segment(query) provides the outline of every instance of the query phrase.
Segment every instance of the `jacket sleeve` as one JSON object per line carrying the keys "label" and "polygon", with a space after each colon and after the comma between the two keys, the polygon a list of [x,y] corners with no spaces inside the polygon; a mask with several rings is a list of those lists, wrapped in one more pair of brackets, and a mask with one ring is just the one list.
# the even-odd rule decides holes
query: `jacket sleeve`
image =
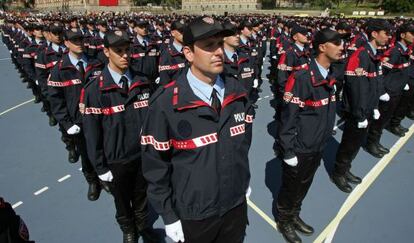
{"label": "jacket sleeve", "polygon": [[371,93],[369,83],[370,81],[366,74],[368,67],[368,62],[366,59],[370,57],[365,57],[361,55],[357,55],[358,50],[351,57],[347,65],[346,70],[345,76],[346,80],[344,89],[345,95],[349,103],[350,107],[350,113],[358,122],[362,122],[366,119],[368,119],[365,114],[369,113],[368,108],[370,110],[368,102],[371,97],[369,97]]}
{"label": "jacket sleeve", "polygon": [[295,142],[297,130],[297,126],[296,122],[298,115],[302,108],[307,96],[305,80],[297,80],[296,73],[292,73],[289,77],[286,86],[283,98],[284,102],[282,109],[280,109],[280,120],[278,126],[278,135],[277,137],[279,141],[283,156],[283,159],[290,159],[296,156],[295,153]]}
{"label": "jacket sleeve", "polygon": [[48,89],[48,96],[51,107],[52,113],[56,119],[63,127],[67,131],[70,127],[74,125],[74,122],[72,121],[68,111],[64,94],[64,88],[56,86],[55,84],[61,82],[60,73],[58,65],[56,65],[52,70],[47,81]]}
{"label": "jacket sleeve", "polygon": [[287,52],[282,54],[279,60],[277,68],[278,69],[277,76],[278,87],[282,93],[284,92],[284,88],[288,79],[289,75],[292,73],[293,67],[294,58],[291,51],[287,51]]}
{"label": "jacket sleeve", "polygon": [[103,138],[102,117],[101,104],[100,106],[99,98],[96,93],[93,92],[94,85],[89,85],[84,89],[82,90],[81,97],[80,108],[82,115],[83,113],[82,120],[84,135],[86,140],[87,152],[88,156],[98,175],[102,175],[109,171],[106,158],[104,152]]}
{"label": "jacket sleeve", "polygon": [[[157,99],[154,103],[151,102],[146,119],[143,125],[141,137],[142,153],[142,164],[143,174],[148,183],[147,195],[156,212],[162,216],[163,220],[166,225],[176,222],[179,219],[173,209],[172,201],[171,174],[172,169],[171,158],[169,130],[168,120],[165,113],[164,113],[162,104]],[[159,92],[161,88],[157,90]]]}
{"label": "jacket sleeve", "polygon": [[171,78],[169,74],[169,69],[165,67],[169,66],[169,63],[166,57],[167,55],[163,53],[167,51],[164,47],[161,51],[159,62],[158,71],[159,69],[159,76],[160,80],[159,82],[159,86],[163,86],[167,84],[171,81]]}
{"label": "jacket sleeve", "polygon": [[34,63],[35,53],[32,47],[31,46],[27,46],[24,51],[22,57],[22,64],[23,68],[27,75],[29,79],[34,80],[36,79],[36,76],[34,68]]}

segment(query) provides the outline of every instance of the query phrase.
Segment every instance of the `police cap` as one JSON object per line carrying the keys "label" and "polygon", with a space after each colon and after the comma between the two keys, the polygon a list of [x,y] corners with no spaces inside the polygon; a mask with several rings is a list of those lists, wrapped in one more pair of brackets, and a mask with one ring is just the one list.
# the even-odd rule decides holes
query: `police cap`
{"label": "police cap", "polygon": [[386,19],[369,19],[365,24],[365,29],[367,33],[371,33],[373,31],[380,31],[382,30],[388,32],[391,30],[391,26]]}
{"label": "police cap", "polygon": [[342,42],[341,37],[339,33],[328,28],[326,28],[322,30],[317,32],[314,37],[313,44],[314,49],[318,49],[319,47],[319,45],[329,42],[334,43],[332,44],[338,45]]}
{"label": "police cap", "polygon": [[233,32],[224,28],[222,24],[218,21],[213,19],[212,17],[198,17],[189,23],[186,28],[183,35],[183,39],[184,45],[193,45],[196,41],[209,38],[218,35],[222,35],[223,37],[232,35]]}
{"label": "police cap", "polygon": [[125,31],[119,30],[115,30],[117,31],[109,31],[106,35],[105,33],[104,42],[104,46],[107,48],[112,47],[116,47],[121,46],[126,44],[130,44],[130,39],[128,35]]}
{"label": "police cap", "polygon": [[73,28],[65,31],[64,39],[67,41],[75,42],[79,42],[79,41],[83,40],[83,36],[82,32],[78,29],[77,28]]}
{"label": "police cap", "polygon": [[185,24],[184,20],[182,18],[181,20],[177,20],[172,23],[171,26],[171,30],[176,30],[182,32],[184,30]]}
{"label": "police cap", "polygon": [[303,35],[307,35],[308,34],[308,30],[305,28],[299,25],[296,24],[292,27],[291,34],[292,37],[298,33],[299,33]]}

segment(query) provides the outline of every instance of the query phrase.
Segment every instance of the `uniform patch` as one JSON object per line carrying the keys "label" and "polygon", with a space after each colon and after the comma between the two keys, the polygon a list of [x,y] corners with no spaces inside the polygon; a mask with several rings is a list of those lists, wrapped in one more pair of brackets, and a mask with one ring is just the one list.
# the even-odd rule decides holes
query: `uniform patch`
{"label": "uniform patch", "polygon": [[355,74],[358,76],[363,76],[364,74],[364,69],[362,68],[359,68],[355,69]]}
{"label": "uniform patch", "polygon": [[250,72],[251,70],[251,68],[247,67],[243,68],[243,71],[246,72]]}
{"label": "uniform patch", "polygon": [[189,122],[185,120],[180,120],[177,126],[177,129],[179,133],[182,137],[187,138],[191,136],[192,134],[192,127],[190,123]]}
{"label": "uniform patch", "polygon": [[283,100],[287,103],[288,103],[292,100],[293,96],[294,95],[290,92],[285,92],[283,96]]}
{"label": "uniform patch", "polygon": [[245,114],[243,111],[242,113],[238,113],[234,114],[235,123],[236,122],[243,122],[245,119]]}
{"label": "uniform patch", "polygon": [[211,25],[214,24],[214,19],[210,17],[204,17],[202,20],[206,23]]}
{"label": "uniform patch", "polygon": [[138,94],[137,97],[138,100],[144,100],[149,99],[150,96],[149,93],[145,93],[141,94]]}

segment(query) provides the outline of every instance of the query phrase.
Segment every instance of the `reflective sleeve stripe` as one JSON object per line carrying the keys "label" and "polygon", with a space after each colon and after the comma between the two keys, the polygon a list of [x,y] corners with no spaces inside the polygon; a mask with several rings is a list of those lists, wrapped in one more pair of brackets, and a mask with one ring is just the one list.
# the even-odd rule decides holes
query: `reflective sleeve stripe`
{"label": "reflective sleeve stripe", "polygon": [[116,106],[104,108],[101,109],[103,114],[106,115],[111,115],[117,113],[119,113],[125,111],[125,106],[123,105],[120,105]]}
{"label": "reflective sleeve stripe", "polygon": [[92,114],[102,114],[102,109],[100,108],[90,107],[88,107],[84,109],[84,113],[85,115]]}
{"label": "reflective sleeve stripe", "polygon": [[28,59],[34,58],[29,54],[23,54],[22,57],[25,58],[30,58]]}
{"label": "reflective sleeve stripe", "polygon": [[133,53],[131,57],[134,58],[144,57],[146,54],[144,53],[135,53],[134,55]]}
{"label": "reflective sleeve stripe", "polygon": [[20,52],[24,52],[26,50],[23,48],[18,48],[19,53]]}
{"label": "reflective sleeve stripe", "polygon": [[103,43],[102,45],[94,46],[96,45],[90,45],[89,43],[88,48],[93,49],[103,49],[104,47]]}
{"label": "reflective sleeve stripe", "polygon": [[154,149],[158,150],[159,151],[168,151],[170,148],[170,143],[169,141],[165,142],[160,142],[154,139],[154,137],[150,135],[146,135],[148,136],[142,136],[141,139],[141,145],[153,145]]}
{"label": "reflective sleeve stripe", "polygon": [[246,115],[245,120],[246,123],[253,123],[253,115]]}
{"label": "reflective sleeve stripe", "polygon": [[383,62],[383,65],[391,69],[402,69],[410,66],[410,65],[409,61],[408,63],[398,64],[395,65],[388,62]]}
{"label": "reflective sleeve stripe", "polygon": [[144,100],[142,101],[138,101],[133,103],[134,109],[145,108],[143,107],[148,107],[148,100]]}
{"label": "reflective sleeve stripe", "polygon": [[364,70],[359,73],[354,71],[345,71],[345,75],[348,76],[364,76],[370,78],[376,77],[378,76],[376,72],[370,73],[368,73],[368,72]]}
{"label": "reflective sleeve stripe", "polygon": [[172,146],[176,149],[186,150],[187,149],[193,149],[201,147],[218,142],[218,137],[217,133],[214,133],[210,134],[191,139],[187,140],[176,140],[172,139],[171,142]]}
{"label": "reflective sleeve stripe", "polygon": [[245,124],[240,124],[242,125],[238,125],[236,126],[230,127],[230,136],[233,136],[231,137],[245,133]]}
{"label": "reflective sleeve stripe", "polygon": [[47,64],[46,63],[46,68],[49,68],[54,67],[57,62],[58,61],[53,61],[55,62],[51,62]]}
{"label": "reflective sleeve stripe", "polygon": [[43,69],[46,69],[46,65],[44,65],[40,63],[35,63],[35,67]]}
{"label": "reflective sleeve stripe", "polygon": [[180,68],[184,68],[185,67],[185,63],[178,63],[180,64],[172,65],[165,65],[159,66],[159,72],[169,70],[175,70]]}
{"label": "reflective sleeve stripe", "polygon": [[335,95],[333,95],[329,98],[327,98],[319,100],[311,100],[301,101],[299,97],[293,97],[290,102],[290,103],[300,105],[298,106],[302,108],[306,106],[311,107],[321,107],[329,104],[329,101],[334,102],[336,101],[336,99]]}
{"label": "reflective sleeve stripe", "polygon": [[77,85],[82,83],[83,82],[79,79],[72,79],[74,80],[70,80],[59,82],[49,80],[47,84],[48,86],[57,87],[67,87]]}

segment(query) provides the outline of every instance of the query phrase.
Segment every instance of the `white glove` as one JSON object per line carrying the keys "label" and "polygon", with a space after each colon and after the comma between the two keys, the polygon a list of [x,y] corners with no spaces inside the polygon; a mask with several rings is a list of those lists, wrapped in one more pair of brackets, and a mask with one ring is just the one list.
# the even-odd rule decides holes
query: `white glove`
{"label": "white glove", "polygon": [[9,53],[12,54],[12,50],[10,50]]}
{"label": "white glove", "polygon": [[406,84],[404,88],[405,91],[408,91],[410,88],[408,84]]}
{"label": "white glove", "polygon": [[374,109],[373,112],[373,116],[374,120],[378,120],[380,117],[380,113],[378,109]]}
{"label": "white glove", "polygon": [[248,200],[250,196],[252,191],[250,185],[246,191],[246,197]]}
{"label": "white glove", "polygon": [[277,59],[276,55],[275,55],[270,58],[274,59]]}
{"label": "white glove", "polygon": [[253,84],[253,88],[257,88],[258,86],[258,79],[254,79]]}
{"label": "white glove", "polygon": [[38,80],[35,80],[35,84],[38,85],[39,85],[39,84]]}
{"label": "white glove", "polygon": [[180,242],[178,241],[184,242],[184,234],[182,229],[182,225],[180,220],[177,221],[171,224],[165,226],[166,235],[170,238],[175,242]]}
{"label": "white glove", "polygon": [[380,100],[386,102],[390,100],[390,97],[388,93],[386,93],[382,95],[379,97]]}
{"label": "white glove", "polygon": [[67,134],[72,135],[78,134],[80,132],[81,128],[77,125],[74,125],[67,130]]}
{"label": "white glove", "polygon": [[291,165],[289,166],[295,167],[298,163],[297,157],[296,156],[290,159],[286,159],[284,160],[286,164]]}
{"label": "white glove", "polygon": [[159,84],[160,80],[160,77],[158,77],[157,79],[156,77],[155,83],[158,84]]}
{"label": "white glove", "polygon": [[107,182],[112,182],[113,178],[113,176],[111,172],[112,171],[108,171],[107,173],[100,175],[98,175],[99,179],[102,181]]}
{"label": "white glove", "polygon": [[367,128],[368,124],[368,122],[366,118],[363,122],[358,122],[358,128],[362,129],[363,128]]}

